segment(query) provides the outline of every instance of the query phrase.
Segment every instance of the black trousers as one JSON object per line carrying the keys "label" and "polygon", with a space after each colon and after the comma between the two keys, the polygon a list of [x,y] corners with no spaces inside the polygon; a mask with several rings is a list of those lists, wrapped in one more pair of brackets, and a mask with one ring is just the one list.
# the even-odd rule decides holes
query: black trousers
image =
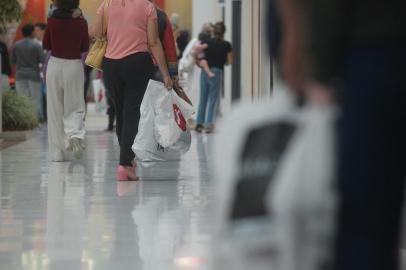
{"label": "black trousers", "polygon": [[120,165],[127,166],[131,166],[133,160],[135,156],[131,148],[138,131],[138,126],[140,118],[140,108],[149,80],[152,76],[153,68],[152,60],[149,53],[137,53],[118,60],[105,58],[103,62],[104,79],[106,87],[110,90],[116,113],[116,131],[120,147]]}
{"label": "black trousers", "polygon": [[340,200],[336,254],[336,270],[397,270],[399,261],[401,227],[405,186],[406,168],[406,77],[405,73],[406,53],[406,42],[402,44],[389,42],[371,46],[353,47],[345,58],[344,73],[344,86],[342,100],[342,114],[339,124],[339,171],[338,184]]}
{"label": "black trousers", "polygon": [[107,111],[108,119],[108,129],[111,130],[114,128],[114,123],[116,115],[115,114],[115,108],[113,100],[110,96],[107,96],[107,103],[108,107]]}
{"label": "black trousers", "polygon": [[85,65],[84,68],[85,79],[84,86],[84,96],[85,104],[87,104],[87,99],[88,91],[90,84],[90,76],[93,69],[92,67]]}

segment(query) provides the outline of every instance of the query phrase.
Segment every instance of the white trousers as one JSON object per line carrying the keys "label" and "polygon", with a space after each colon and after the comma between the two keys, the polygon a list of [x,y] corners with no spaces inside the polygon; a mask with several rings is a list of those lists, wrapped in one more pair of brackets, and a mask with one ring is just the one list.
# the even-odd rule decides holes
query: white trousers
{"label": "white trousers", "polygon": [[42,98],[41,100],[42,95],[41,90],[42,82],[38,81],[24,80],[17,80],[16,83],[16,89],[18,93],[25,95],[32,99],[35,103],[37,111],[37,116],[38,114],[39,119],[42,119]]}
{"label": "white trousers", "polygon": [[48,125],[48,136],[49,146],[51,153],[65,150],[68,145],[69,139],[74,138],[84,139],[85,135],[84,120],[85,111],[84,92],[84,70],[81,60],[69,60],[52,57],[48,64],[46,79],[47,89],[47,103]]}

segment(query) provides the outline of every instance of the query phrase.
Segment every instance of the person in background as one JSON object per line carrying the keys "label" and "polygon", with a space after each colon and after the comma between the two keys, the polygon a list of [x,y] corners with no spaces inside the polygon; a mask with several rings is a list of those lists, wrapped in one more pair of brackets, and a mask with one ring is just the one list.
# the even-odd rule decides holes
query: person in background
{"label": "person in background", "polygon": [[42,46],[43,37],[44,37],[47,26],[45,23],[38,23],[34,25],[34,35],[36,39],[40,44]]}
{"label": "person in background", "polygon": [[216,75],[211,79],[206,72],[201,72],[200,85],[200,99],[198,112],[196,121],[197,123],[195,130],[200,134],[205,128],[207,133],[212,133],[214,130],[215,115],[219,98],[220,91],[224,67],[226,65],[231,65],[233,61],[232,48],[231,44],[223,39],[226,29],[223,22],[217,22],[214,27],[214,38],[209,39],[207,42],[208,47],[205,52],[205,57],[209,65],[210,70]]}
{"label": "person in background", "polygon": [[84,100],[86,109],[87,111],[87,105],[88,99],[87,101],[89,86],[90,88],[91,77],[90,79],[91,75],[93,68],[85,64],[86,59],[89,52],[90,51],[87,51],[81,54],[81,58],[84,69],[84,74],[85,78],[84,83]]}
{"label": "person in background", "polygon": [[23,40],[17,42],[14,47],[12,54],[12,61],[16,66],[16,88],[18,92],[29,97],[35,101],[35,103],[39,120],[42,122],[43,118],[41,110],[42,106],[41,92],[42,82],[40,64],[44,63],[45,57],[43,49],[37,41],[35,41],[34,34],[34,25],[28,24],[23,26],[22,30],[24,38]]}
{"label": "person in background", "polygon": [[[83,17],[82,10],[79,8],[74,9],[69,11],[58,9],[58,6],[54,3],[57,1],[52,0],[48,12],[48,18],[65,19],[69,19],[73,18],[75,19]],[[42,89],[43,97],[43,107],[44,121],[47,121],[48,117],[47,112],[47,101],[46,92],[47,88],[45,83],[46,79],[46,75],[48,64],[48,62],[51,57],[51,52],[45,50],[45,61],[43,65],[42,71],[44,82]],[[36,24],[36,34],[37,39],[45,34],[44,25],[46,29],[46,24]],[[86,84],[86,68],[85,70],[85,86]],[[42,45],[42,37],[41,40],[41,47]],[[87,94],[85,90],[85,95]],[[86,103],[86,96],[85,101]],[[86,85],[85,88],[86,90]]]}
{"label": "person in background", "polygon": [[9,78],[11,75],[11,69],[9,53],[7,46],[7,45],[0,40],[0,93],[7,88]]}
{"label": "person in background", "polygon": [[[116,111],[116,131],[120,147],[120,161],[117,170],[117,181],[139,180],[135,173],[136,166],[134,153],[131,148],[138,131],[138,126],[140,118],[140,107],[149,81],[153,74],[153,62],[151,58],[151,54],[157,62],[166,88],[172,89],[173,83],[169,73],[163,49],[159,37],[156,8],[151,2],[143,0],[123,0],[118,4],[108,6],[108,31],[107,35],[108,41],[107,49],[103,63],[103,74],[106,87],[111,92]],[[92,37],[100,37],[102,33],[102,22],[105,9],[104,3],[99,8],[91,32]]]}
{"label": "person in background", "polygon": [[[178,82],[178,61],[175,41],[173,32],[172,31],[171,23],[166,13],[161,9],[157,6],[154,0],[150,0],[155,6],[157,11],[158,27],[159,38],[162,45],[164,51],[169,73],[174,82]],[[155,62],[154,69],[155,69],[153,79],[159,81],[163,82],[163,77],[160,71],[159,67]]]}
{"label": "person in background", "polygon": [[189,31],[185,30],[181,30],[180,33],[179,37],[176,40],[176,42],[179,52],[178,60],[180,60],[182,57],[186,47],[188,44],[190,40],[190,35]]}
{"label": "person in background", "polygon": [[208,46],[207,42],[209,41],[210,37],[209,35],[204,33],[200,33],[198,42],[195,45],[192,51],[192,54],[195,59],[196,64],[205,71],[207,75],[210,79],[211,78],[215,77],[215,74],[210,70],[209,65],[206,59],[205,58],[205,52],[204,54],[205,48],[206,50]]}
{"label": "person in background", "polygon": [[66,19],[83,17],[83,14],[81,9],[79,8],[75,8],[71,10],[68,11],[60,9],[57,4],[55,0],[51,0],[51,3],[49,7],[48,13],[48,17],[52,17],[62,19]]}
{"label": "person in background", "polygon": [[48,27],[45,34],[43,42],[43,48],[51,52],[51,57],[48,64],[46,79],[48,90],[47,94],[48,116],[48,138],[52,161],[57,162],[62,162],[66,160],[65,154],[65,150],[72,151],[76,158],[81,158],[83,153],[85,133],[84,125],[85,105],[83,97],[84,73],[81,57],[81,53],[86,52],[89,48],[89,39],[87,22],[82,18],[73,19],[71,15],[71,10],[78,9],[79,4],[79,0],[59,0],[56,2],[58,10],[65,14],[66,19],[57,18],[55,14],[48,18]]}
{"label": "person in background", "polygon": [[175,13],[173,13],[172,15],[171,13],[170,21],[172,29],[172,31],[174,35],[174,41],[175,39],[176,41],[180,34],[180,29],[179,25],[180,21],[180,17],[179,14]]}
{"label": "person in background", "polygon": [[11,76],[11,69],[9,53],[8,49],[6,44],[1,41],[0,42],[0,46],[1,64],[1,74],[6,75],[9,77]]}
{"label": "person in background", "polygon": [[338,142],[338,165],[337,186],[339,198],[337,230],[335,252],[335,264],[331,269],[340,270],[399,270],[403,222],[406,167],[406,67],[406,18],[405,14],[406,2],[397,0],[379,1],[354,0],[350,1],[334,0],[327,1],[321,0],[306,1],[280,0],[279,5],[282,16],[283,26],[289,33],[284,32],[282,60],[284,77],[296,91],[302,90],[315,101],[324,103],[334,99],[333,93],[337,92],[340,112],[337,128]]}
{"label": "person in background", "polygon": [[[198,37],[191,39],[185,49],[182,57],[179,62],[179,69],[181,80],[185,82],[185,89],[188,93],[191,99],[193,104],[198,104],[199,102],[200,91],[199,87],[200,81],[200,75],[201,69],[196,65],[195,60],[192,54],[194,46],[199,42]],[[213,32],[213,27],[211,23],[205,23],[202,28],[201,32],[211,37]]]}
{"label": "person in background", "polygon": [[[106,130],[107,132],[111,132],[114,131],[114,124],[116,117],[115,109],[114,106],[114,102],[112,98],[112,94],[110,90],[106,87],[105,87],[107,103],[108,109],[107,107],[108,122],[108,126]],[[103,79],[102,73],[101,75],[101,79]]]}
{"label": "person in background", "polygon": [[[45,74],[44,69],[45,63],[46,63],[48,59],[47,55],[48,51],[44,50],[45,57],[45,61],[42,65],[41,79],[42,77],[41,94],[41,107],[42,119],[45,123],[47,121],[46,94]],[[44,37],[47,25],[44,23],[38,23],[34,25],[34,35],[36,40],[40,45],[42,48],[43,37]]]}

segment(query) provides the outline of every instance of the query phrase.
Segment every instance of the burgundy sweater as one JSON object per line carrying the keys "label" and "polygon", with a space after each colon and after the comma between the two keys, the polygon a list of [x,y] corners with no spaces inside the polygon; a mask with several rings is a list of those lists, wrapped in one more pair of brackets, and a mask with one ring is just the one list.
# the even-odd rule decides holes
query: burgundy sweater
{"label": "burgundy sweater", "polygon": [[43,49],[51,51],[51,55],[58,58],[67,59],[81,59],[81,53],[86,52],[89,48],[89,41],[88,26],[86,20],[82,19],[66,19],[48,18],[48,24],[43,41]]}

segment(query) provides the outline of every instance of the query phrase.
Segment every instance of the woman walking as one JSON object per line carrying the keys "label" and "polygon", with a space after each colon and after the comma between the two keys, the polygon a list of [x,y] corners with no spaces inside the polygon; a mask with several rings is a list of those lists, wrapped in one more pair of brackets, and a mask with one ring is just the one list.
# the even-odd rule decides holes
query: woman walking
{"label": "woman walking", "polygon": [[[46,78],[46,82],[48,90],[47,97],[48,133],[49,146],[53,161],[58,162],[62,162],[66,159],[64,150],[71,150],[76,158],[80,158],[83,154],[85,133],[84,126],[85,103],[83,98],[84,72],[81,60],[81,54],[89,49],[89,39],[87,22],[82,18],[76,18],[62,19],[51,16],[48,20],[48,26],[43,41],[43,48],[51,52],[51,57],[48,64]],[[71,10],[79,8],[79,0],[57,0],[55,3],[60,12],[71,14]]]}
{"label": "woman walking", "polygon": [[[200,133],[206,127],[206,133],[212,133],[214,129],[215,114],[217,106],[223,74],[224,66],[232,64],[233,59],[232,52],[232,47],[230,43],[224,40],[225,26],[223,22],[217,22],[214,27],[214,38],[208,40],[207,43],[208,47],[205,51],[205,60],[207,60],[210,70],[215,75],[211,77],[205,72],[201,72],[200,83],[200,98],[197,121],[196,131]],[[207,110],[207,116],[205,115]]]}
{"label": "woman walking", "polygon": [[107,35],[108,45],[103,63],[104,79],[106,86],[111,92],[116,111],[116,131],[120,147],[120,164],[117,170],[117,180],[138,180],[135,171],[134,153],[131,148],[137,133],[140,116],[140,106],[149,80],[153,74],[153,62],[150,55],[150,51],[158,63],[166,88],[171,89],[173,84],[169,74],[158,32],[157,13],[154,5],[147,0],[110,0],[104,2],[99,8],[96,19],[92,28],[91,35],[99,38],[102,34],[102,24],[103,12],[107,3],[108,20]]}

